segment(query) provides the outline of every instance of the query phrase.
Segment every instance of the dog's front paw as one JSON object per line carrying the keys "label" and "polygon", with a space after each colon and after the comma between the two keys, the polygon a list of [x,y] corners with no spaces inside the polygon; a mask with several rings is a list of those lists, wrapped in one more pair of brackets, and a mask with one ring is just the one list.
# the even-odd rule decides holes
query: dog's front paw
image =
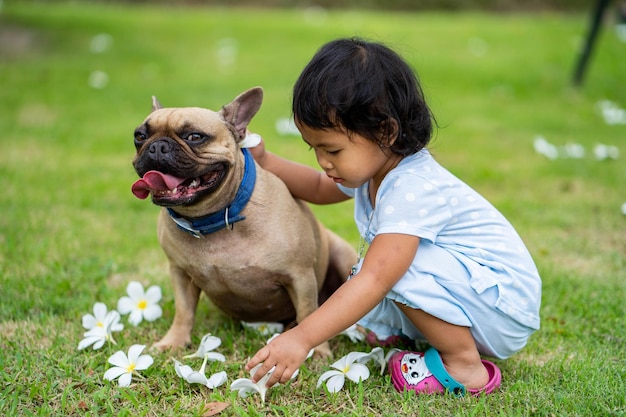
{"label": "dog's front paw", "polygon": [[315,358],[322,359],[328,359],[333,357],[333,355],[328,342],[325,342],[321,344],[314,348],[314,353],[313,357]]}
{"label": "dog's front paw", "polygon": [[174,350],[182,348],[187,346],[191,344],[191,340],[189,335],[179,334],[178,332],[170,330],[159,342],[156,342],[152,347],[153,349],[157,349],[161,351],[170,350]]}

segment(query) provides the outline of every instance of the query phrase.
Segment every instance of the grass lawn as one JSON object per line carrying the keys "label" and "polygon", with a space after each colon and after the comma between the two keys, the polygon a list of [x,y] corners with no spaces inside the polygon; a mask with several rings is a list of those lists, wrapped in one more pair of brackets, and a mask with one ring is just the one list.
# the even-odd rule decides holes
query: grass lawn
{"label": "grass lawn", "polygon": [[[589,24],[587,15],[572,14],[396,13],[349,11],[139,7],[74,2],[55,5],[8,0],[0,3],[0,230],[0,415],[200,416],[208,403],[228,403],[221,416],[314,415],[378,416],[451,415],[483,416],[626,415],[626,217],[619,208],[626,200],[626,124],[607,124],[598,102],[609,100],[619,110],[626,106],[626,43],[620,42],[609,23],[603,28],[582,89],[570,85],[578,48]],[[317,379],[332,362],[307,360],[295,382],[269,390],[264,404],[258,395],[240,398],[228,388],[233,379],[247,376],[242,366],[266,339],[226,317],[204,300],[200,305],[191,347],[183,352],[153,353],[154,364],[127,389],[104,380],[108,356],[135,343],[151,345],[165,333],[173,318],[174,302],[165,259],[155,237],[156,207],[132,197],[130,186],[136,177],[130,163],[134,153],[132,131],[150,111],[150,95],[156,95],[163,105],[219,108],[245,89],[257,85],[265,87],[265,103],[251,125],[275,152],[314,166],[314,156],[297,136],[277,132],[276,122],[290,116],[290,89],[298,74],[320,45],[332,38],[356,35],[383,41],[395,47],[416,68],[440,126],[431,150],[443,164],[491,200],[514,224],[532,252],[544,280],[541,330],[532,336],[526,348],[506,361],[496,361],[504,374],[501,391],[482,399],[400,395],[393,390],[388,376],[375,373],[362,384],[348,383],[340,393],[330,394],[316,388]],[[134,327],[122,318],[126,328],[100,350],[76,350],[84,332],[80,319],[98,300],[113,308],[131,280],[163,288],[163,318]],[[228,361],[209,365],[208,372],[227,371],[229,382],[214,390],[186,383],[175,374],[172,360],[195,351],[201,337],[208,332],[223,338],[219,350]],[[323,222],[357,246],[358,238],[349,202],[338,206],[313,208]],[[584,157],[548,159],[534,150],[533,143],[539,135],[558,147],[576,143],[586,150]],[[370,351],[366,345],[339,336],[331,341],[336,359],[352,351]],[[622,154],[615,160],[596,160],[591,149],[600,144],[615,146]],[[201,363],[184,361],[196,369]]]}

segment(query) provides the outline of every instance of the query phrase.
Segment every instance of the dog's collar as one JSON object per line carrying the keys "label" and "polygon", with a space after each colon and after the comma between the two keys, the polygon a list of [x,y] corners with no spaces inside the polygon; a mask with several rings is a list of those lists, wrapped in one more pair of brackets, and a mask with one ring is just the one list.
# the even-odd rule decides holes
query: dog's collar
{"label": "dog's collar", "polygon": [[181,216],[173,210],[169,208],[167,210],[171,218],[177,225],[180,229],[189,233],[195,237],[199,238],[227,227],[232,229],[234,223],[246,219],[241,213],[250,199],[255,185],[256,177],[256,170],[254,160],[250,152],[246,148],[241,148],[244,155],[245,166],[243,178],[236,195],[231,204],[224,209],[220,211],[198,219],[188,219]]}

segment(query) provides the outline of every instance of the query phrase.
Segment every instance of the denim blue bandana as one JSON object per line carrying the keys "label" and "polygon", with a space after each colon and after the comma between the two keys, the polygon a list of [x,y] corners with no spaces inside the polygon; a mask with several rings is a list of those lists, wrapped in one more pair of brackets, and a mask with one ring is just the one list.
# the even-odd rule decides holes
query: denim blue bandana
{"label": "denim blue bandana", "polygon": [[199,238],[227,227],[232,228],[234,223],[246,219],[241,213],[248,202],[254,189],[256,178],[256,172],[254,160],[251,154],[247,149],[243,148],[242,151],[244,155],[245,163],[244,174],[240,185],[234,200],[224,209],[220,211],[198,219],[190,220],[183,217],[170,208],[167,209],[170,216],[180,229],[189,233],[195,237]]}

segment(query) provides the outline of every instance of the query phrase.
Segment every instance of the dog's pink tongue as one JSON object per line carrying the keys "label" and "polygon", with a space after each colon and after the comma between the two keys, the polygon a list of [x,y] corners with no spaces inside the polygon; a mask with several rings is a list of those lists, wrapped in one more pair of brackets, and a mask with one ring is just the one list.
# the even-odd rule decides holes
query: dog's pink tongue
{"label": "dog's pink tongue", "polygon": [[156,171],[147,171],[142,178],[136,181],[132,186],[131,191],[137,198],[144,199],[148,197],[151,191],[166,191],[174,189],[184,181],[183,179]]}

